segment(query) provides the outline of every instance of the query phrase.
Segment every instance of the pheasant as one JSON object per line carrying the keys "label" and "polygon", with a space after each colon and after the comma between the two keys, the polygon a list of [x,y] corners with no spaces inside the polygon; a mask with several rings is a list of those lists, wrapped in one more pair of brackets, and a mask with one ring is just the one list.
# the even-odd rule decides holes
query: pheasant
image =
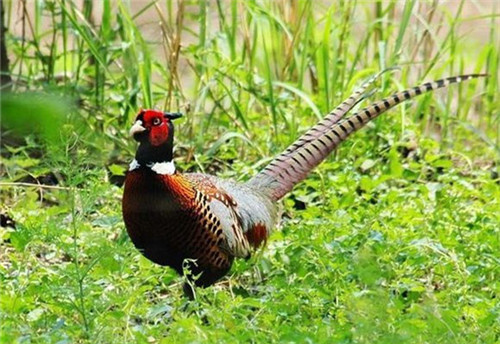
{"label": "pheasant", "polygon": [[432,90],[486,75],[474,74],[451,77],[427,83],[396,93],[365,108],[344,119],[341,118],[367,95],[366,90],[383,71],[366,82],[339,106],[306,132],[251,179],[244,183],[221,179],[211,175],[195,173],[181,173],[176,169],[173,159],[174,119],[181,117],[180,113],[166,113],[154,110],[140,110],[129,133],[140,144],[126,176],[122,205],[123,218],[129,235],[136,248],[147,258],[157,264],[169,266],[182,275],[186,267],[190,271],[188,278],[189,284],[204,287],[212,285],[229,271],[235,258],[247,258],[266,241],[278,221],[277,201],[284,196],[343,141],[350,135],[384,112],[404,101]]}

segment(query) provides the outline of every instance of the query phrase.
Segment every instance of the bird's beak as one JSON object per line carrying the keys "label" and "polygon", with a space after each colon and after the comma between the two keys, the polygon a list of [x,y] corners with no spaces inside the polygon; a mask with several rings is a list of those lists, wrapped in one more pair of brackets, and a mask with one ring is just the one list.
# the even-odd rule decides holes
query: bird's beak
{"label": "bird's beak", "polygon": [[141,120],[137,120],[133,125],[130,130],[130,132],[129,132],[131,136],[135,136],[134,135],[145,131],[146,129],[147,128],[143,127],[142,122]]}

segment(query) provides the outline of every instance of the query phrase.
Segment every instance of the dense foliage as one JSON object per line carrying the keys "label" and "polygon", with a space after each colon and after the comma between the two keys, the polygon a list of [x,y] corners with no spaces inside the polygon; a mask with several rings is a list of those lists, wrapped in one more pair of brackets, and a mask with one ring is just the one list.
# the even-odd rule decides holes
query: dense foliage
{"label": "dense foliage", "polygon": [[[500,170],[499,13],[494,1],[448,3],[339,1],[330,6],[314,1],[82,1],[3,1],[11,83],[2,89],[0,276],[0,342],[5,343],[154,343],[189,342],[492,343],[500,341],[499,271],[500,257]],[[172,270],[153,265],[134,249],[125,232],[121,216],[121,182],[136,145],[126,134],[139,107],[153,107],[184,111],[187,119],[176,122],[176,162],[180,170],[208,172],[244,181],[348,95],[368,76],[395,64],[402,70],[384,76],[370,100],[381,98],[392,91],[441,77],[474,72],[488,73],[490,77],[424,96],[389,112],[350,139],[283,202],[283,221],[262,250],[248,261],[237,261],[230,276],[214,287],[197,290],[196,301],[182,297],[181,280]]]}

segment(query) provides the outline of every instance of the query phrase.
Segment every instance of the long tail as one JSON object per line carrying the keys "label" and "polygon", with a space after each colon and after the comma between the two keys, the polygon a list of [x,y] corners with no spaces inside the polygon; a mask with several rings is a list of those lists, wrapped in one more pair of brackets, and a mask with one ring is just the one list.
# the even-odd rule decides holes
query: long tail
{"label": "long tail", "polygon": [[370,78],[365,82],[345,100],[315,125],[309,129],[302,135],[275,159],[275,160],[281,157],[287,156],[291,153],[309,142],[313,141],[315,139],[330,128],[336,123],[348,112],[361,101],[371,95],[371,92],[366,93],[366,90],[384,73],[398,69],[397,67],[392,67],[383,70]]}
{"label": "long tail", "polygon": [[291,191],[294,186],[305,178],[313,168],[321,162],[342,142],[351,134],[363,127],[370,121],[391,108],[405,101],[424,93],[456,83],[462,82],[475,78],[488,76],[484,74],[471,74],[452,77],[426,83],[394,94],[370,105],[342,120],[338,120],[359,101],[364,91],[374,80],[372,79],[362,86],[360,94],[355,93],[342,104],[348,102],[346,106],[341,105],[324,119],[308,131],[250,180],[249,184],[260,189],[273,199],[278,200]]}

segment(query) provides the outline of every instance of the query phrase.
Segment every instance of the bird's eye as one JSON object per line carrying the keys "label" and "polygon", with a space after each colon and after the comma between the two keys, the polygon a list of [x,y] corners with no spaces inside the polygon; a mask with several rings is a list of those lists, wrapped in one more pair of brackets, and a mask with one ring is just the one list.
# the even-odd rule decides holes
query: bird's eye
{"label": "bird's eye", "polygon": [[154,118],[152,123],[153,123],[154,126],[156,126],[160,124],[161,123],[161,119],[159,118]]}

